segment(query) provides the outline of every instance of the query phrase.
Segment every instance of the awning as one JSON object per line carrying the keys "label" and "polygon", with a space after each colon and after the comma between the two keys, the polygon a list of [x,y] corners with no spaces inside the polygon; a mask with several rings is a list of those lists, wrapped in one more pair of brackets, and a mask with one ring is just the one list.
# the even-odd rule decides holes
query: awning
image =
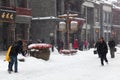
{"label": "awning", "polygon": [[53,16],[50,16],[46,17],[35,17],[31,19],[34,20],[48,20],[51,19],[49,20],[53,19],[56,20],[60,18],[58,18]]}
{"label": "awning", "polygon": [[16,11],[4,9],[0,9],[0,11],[11,12],[12,13],[16,13]]}

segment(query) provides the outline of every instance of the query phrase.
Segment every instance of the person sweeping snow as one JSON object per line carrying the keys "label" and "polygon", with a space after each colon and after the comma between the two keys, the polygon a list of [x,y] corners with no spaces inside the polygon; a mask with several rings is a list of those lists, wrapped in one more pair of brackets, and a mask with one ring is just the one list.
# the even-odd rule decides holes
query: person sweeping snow
{"label": "person sweeping snow", "polygon": [[16,74],[18,71],[18,64],[17,59],[18,53],[22,53],[23,56],[25,56],[23,52],[22,46],[23,44],[21,40],[20,40],[16,42],[11,45],[8,50],[6,54],[6,61],[8,61],[9,62],[8,67],[8,71],[10,74],[13,70],[12,68],[14,64],[14,71]]}

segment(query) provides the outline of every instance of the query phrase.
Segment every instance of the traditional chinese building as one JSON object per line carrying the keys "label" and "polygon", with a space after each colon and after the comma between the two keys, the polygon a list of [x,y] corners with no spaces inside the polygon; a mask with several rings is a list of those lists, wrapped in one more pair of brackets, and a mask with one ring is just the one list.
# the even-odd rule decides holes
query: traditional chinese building
{"label": "traditional chinese building", "polygon": [[24,40],[28,40],[29,32],[30,25],[31,19],[31,9],[29,9],[29,0],[0,0],[0,49],[2,50],[6,50],[10,44],[11,45],[15,40],[21,39]]}

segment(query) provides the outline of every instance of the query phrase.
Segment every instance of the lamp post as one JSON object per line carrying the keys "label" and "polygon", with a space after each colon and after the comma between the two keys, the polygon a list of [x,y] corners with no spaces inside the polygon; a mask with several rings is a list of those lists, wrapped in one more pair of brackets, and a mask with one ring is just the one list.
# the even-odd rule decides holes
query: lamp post
{"label": "lamp post", "polygon": [[60,18],[65,18],[66,20],[66,27],[67,31],[66,29],[67,33],[67,49],[70,49],[70,22],[69,24],[70,20],[70,17],[73,17],[71,18],[76,17],[79,15],[77,14],[70,14],[68,10],[67,13],[67,14],[57,16]]}
{"label": "lamp post", "polygon": [[86,11],[86,30],[85,35],[86,37],[85,36],[86,40],[88,40],[87,37],[87,29],[88,31],[87,26],[87,5],[85,9],[86,9],[85,13]]}

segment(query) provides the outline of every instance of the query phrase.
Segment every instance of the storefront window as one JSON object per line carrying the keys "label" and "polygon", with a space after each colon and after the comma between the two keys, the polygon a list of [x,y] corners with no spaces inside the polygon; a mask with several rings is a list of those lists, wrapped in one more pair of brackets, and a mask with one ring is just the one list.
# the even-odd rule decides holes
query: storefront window
{"label": "storefront window", "polygon": [[15,31],[16,35],[16,40],[19,39],[25,39],[23,40],[27,39],[27,26],[29,25],[25,24],[21,24],[17,23],[16,26],[17,26],[16,29],[16,33]]}
{"label": "storefront window", "polygon": [[27,0],[17,0],[17,7],[27,8]]}
{"label": "storefront window", "polygon": [[57,14],[59,15],[61,12],[61,3],[60,5],[61,1],[59,0],[57,0],[56,5],[57,3]]}
{"label": "storefront window", "polygon": [[81,10],[81,5],[84,0],[65,0],[65,10],[68,10],[80,12]]}

